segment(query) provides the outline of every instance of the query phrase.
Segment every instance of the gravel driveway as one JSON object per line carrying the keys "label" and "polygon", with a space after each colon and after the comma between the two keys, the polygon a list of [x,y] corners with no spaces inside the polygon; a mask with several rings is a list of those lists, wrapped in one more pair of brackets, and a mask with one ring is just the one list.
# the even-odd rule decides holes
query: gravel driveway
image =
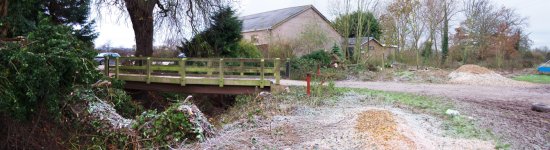
{"label": "gravel driveway", "polygon": [[[474,117],[479,126],[490,130],[498,136],[502,138],[503,142],[512,144],[512,149],[550,149],[550,113],[535,112],[530,109],[531,103],[540,102],[550,104],[550,85],[535,84],[531,85],[511,86],[483,86],[479,85],[447,84],[413,83],[383,82],[340,81],[335,82],[337,87],[363,88],[385,91],[402,92],[442,97],[445,97],[452,101],[461,113]],[[284,85],[306,86],[306,82],[291,80],[283,80],[280,82]]]}

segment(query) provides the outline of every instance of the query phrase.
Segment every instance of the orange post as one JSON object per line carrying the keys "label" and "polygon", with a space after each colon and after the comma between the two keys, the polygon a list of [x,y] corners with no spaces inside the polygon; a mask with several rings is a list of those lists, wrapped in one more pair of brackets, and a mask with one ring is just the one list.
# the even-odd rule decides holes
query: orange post
{"label": "orange post", "polygon": [[311,75],[309,72],[306,77],[307,87],[306,91],[307,93],[308,98],[310,95],[311,97],[311,84],[310,86],[311,79]]}

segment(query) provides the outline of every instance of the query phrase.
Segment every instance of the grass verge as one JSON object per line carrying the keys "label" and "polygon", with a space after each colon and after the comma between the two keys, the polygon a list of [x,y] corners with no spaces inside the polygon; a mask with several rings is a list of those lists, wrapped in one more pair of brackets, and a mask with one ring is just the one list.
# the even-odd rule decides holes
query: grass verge
{"label": "grass verge", "polygon": [[513,78],[514,80],[530,82],[534,83],[549,84],[550,84],[550,75],[540,75],[532,74],[530,75],[523,75],[517,76]]}

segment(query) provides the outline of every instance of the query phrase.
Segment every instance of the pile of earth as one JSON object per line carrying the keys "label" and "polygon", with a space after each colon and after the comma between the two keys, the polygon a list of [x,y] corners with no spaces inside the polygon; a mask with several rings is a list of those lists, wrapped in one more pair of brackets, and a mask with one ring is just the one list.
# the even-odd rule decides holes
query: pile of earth
{"label": "pile of earth", "polygon": [[528,86],[534,84],[525,82],[513,80],[505,77],[489,69],[475,65],[463,65],[448,75],[450,83],[465,84],[476,85],[485,85],[508,86]]}

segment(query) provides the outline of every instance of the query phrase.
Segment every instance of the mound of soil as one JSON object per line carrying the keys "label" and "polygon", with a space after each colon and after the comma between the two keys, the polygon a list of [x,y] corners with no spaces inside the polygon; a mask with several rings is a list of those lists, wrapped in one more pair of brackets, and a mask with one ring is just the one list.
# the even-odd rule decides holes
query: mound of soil
{"label": "mound of soil", "polygon": [[475,65],[464,65],[455,70],[455,72],[471,73],[474,74],[489,74],[494,73],[493,71],[484,67],[479,66]]}
{"label": "mound of soil", "polygon": [[357,121],[356,129],[361,132],[365,132],[373,138],[375,145],[384,149],[414,149],[416,146],[414,142],[410,139],[398,131],[398,126],[391,112],[386,110],[368,110],[359,114]]}
{"label": "mound of soil", "polygon": [[476,85],[511,86],[528,86],[533,84],[525,82],[520,81],[516,81],[505,77],[489,69],[475,65],[464,65],[452,72],[448,75],[450,83],[465,84]]}

